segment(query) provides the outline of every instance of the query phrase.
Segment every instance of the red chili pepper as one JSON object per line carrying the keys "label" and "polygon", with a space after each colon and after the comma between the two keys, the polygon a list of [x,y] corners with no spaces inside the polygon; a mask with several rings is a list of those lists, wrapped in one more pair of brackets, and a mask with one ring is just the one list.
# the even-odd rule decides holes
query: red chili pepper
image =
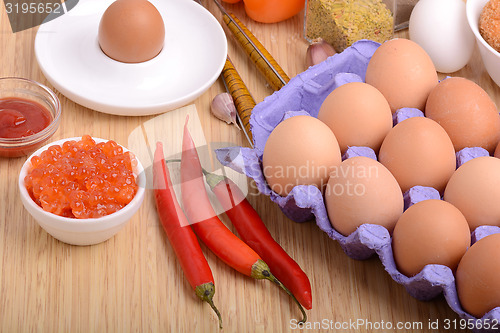
{"label": "red chili pepper", "polygon": [[299,307],[303,315],[302,322],[305,322],[307,317],[305,311],[295,297],[270,271],[269,267],[260,257],[257,253],[235,235],[222,223],[213,209],[210,202],[206,191],[201,164],[193,141],[187,128],[187,118],[184,130],[183,147],[181,162],[181,190],[184,209],[194,231],[202,241],[211,250],[224,262],[238,271],[248,276],[258,279],[267,279],[277,284],[290,295]]}
{"label": "red chili pepper", "polygon": [[301,304],[308,310],[312,308],[311,284],[307,276],[300,267],[273,238],[258,214],[245,197],[237,185],[228,178],[210,173],[203,170],[208,184],[222,206],[227,215],[235,227],[242,240],[258,253],[269,266],[272,272],[296,297]]}
{"label": "red chili pepper", "polygon": [[174,250],[186,277],[198,297],[209,304],[218,316],[220,329],[222,329],[222,321],[220,313],[213,303],[213,298],[215,291],[213,275],[206,259],[203,254],[197,239],[175,197],[168,169],[164,160],[163,146],[158,141],[154,157],[153,171],[154,193],[157,209],[161,223]]}

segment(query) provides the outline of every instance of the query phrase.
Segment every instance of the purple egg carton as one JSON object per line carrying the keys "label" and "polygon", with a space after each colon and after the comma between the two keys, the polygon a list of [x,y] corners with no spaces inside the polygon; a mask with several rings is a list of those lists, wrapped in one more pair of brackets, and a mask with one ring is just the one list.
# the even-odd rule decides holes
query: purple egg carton
{"label": "purple egg carton", "polygon": [[[322,194],[315,186],[300,185],[293,188],[287,197],[283,197],[273,192],[267,184],[262,169],[262,157],[266,141],[274,128],[284,119],[298,115],[306,115],[317,117],[321,104],[331,91],[343,84],[350,82],[364,82],[367,65],[371,57],[380,44],[369,40],[362,40],[355,43],[341,53],[335,55],[291,79],[288,84],[255,106],[250,121],[254,142],[254,148],[238,147],[229,147],[216,150],[216,155],[221,163],[253,179],[259,191],[278,205],[286,216],[296,222],[305,222],[315,219],[317,226],[331,238],[337,241],[348,256],[354,259],[363,260],[377,254],[386,270],[396,282],[403,285],[412,296],[420,300],[430,300],[442,293],[450,306],[462,319],[475,322],[476,332],[488,332],[492,330],[479,329],[482,323],[500,322],[500,308],[495,308],[479,319],[465,312],[460,305],[455,285],[455,280],[452,272],[448,267],[441,265],[428,265],[418,274],[412,277],[408,277],[399,272],[396,266],[392,252],[391,237],[387,229],[379,225],[363,224],[357,230],[347,237],[336,231],[329,221]],[[430,187],[415,186],[404,194],[405,209],[420,201],[428,199],[441,199],[439,192]],[[475,157],[489,155],[483,148],[467,148],[457,153],[457,167]],[[372,149],[365,147],[349,147],[342,159],[358,156],[363,156],[378,159]],[[396,112],[393,118],[395,124],[415,116],[425,116],[419,109],[405,108]],[[491,234],[500,232],[498,227],[484,226],[476,229],[472,234],[473,242]]]}

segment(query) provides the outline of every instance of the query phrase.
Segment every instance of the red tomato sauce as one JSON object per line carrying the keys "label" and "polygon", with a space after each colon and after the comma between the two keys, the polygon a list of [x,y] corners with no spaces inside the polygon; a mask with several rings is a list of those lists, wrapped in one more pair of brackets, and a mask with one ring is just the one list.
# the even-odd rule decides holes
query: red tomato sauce
{"label": "red tomato sauce", "polygon": [[17,98],[6,98],[0,99],[0,138],[18,138],[30,136],[41,131],[51,123],[52,119],[52,115],[47,109],[37,102],[15,97]]}

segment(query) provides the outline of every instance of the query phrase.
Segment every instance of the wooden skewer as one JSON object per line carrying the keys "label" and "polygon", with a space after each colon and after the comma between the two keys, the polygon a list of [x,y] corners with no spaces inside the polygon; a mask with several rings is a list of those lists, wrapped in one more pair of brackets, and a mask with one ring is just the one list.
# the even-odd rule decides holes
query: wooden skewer
{"label": "wooden skewer", "polygon": [[273,90],[278,90],[291,80],[271,55],[259,41],[243,24],[238,18],[232,14],[227,13],[223,6],[216,0],[214,1],[223,14],[223,20],[238,42],[266,79]]}
{"label": "wooden skewer", "polygon": [[226,60],[221,76],[228,92],[231,94],[243,129],[248,138],[251,145],[253,146],[253,140],[249,122],[252,111],[256,104],[254,100],[238,72],[228,57]]}

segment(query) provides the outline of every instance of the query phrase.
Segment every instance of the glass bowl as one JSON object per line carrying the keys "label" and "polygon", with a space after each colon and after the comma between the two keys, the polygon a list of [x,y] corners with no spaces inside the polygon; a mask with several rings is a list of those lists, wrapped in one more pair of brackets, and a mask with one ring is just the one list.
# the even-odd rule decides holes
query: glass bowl
{"label": "glass bowl", "polygon": [[49,125],[40,131],[34,134],[28,136],[16,138],[6,138],[0,137],[0,157],[14,157],[25,156],[42,146],[57,130],[60,124],[61,112],[61,104],[54,92],[44,85],[35,81],[23,78],[11,77],[0,78],[0,100],[10,98],[15,98],[33,101],[39,104],[49,111],[51,118]]}

